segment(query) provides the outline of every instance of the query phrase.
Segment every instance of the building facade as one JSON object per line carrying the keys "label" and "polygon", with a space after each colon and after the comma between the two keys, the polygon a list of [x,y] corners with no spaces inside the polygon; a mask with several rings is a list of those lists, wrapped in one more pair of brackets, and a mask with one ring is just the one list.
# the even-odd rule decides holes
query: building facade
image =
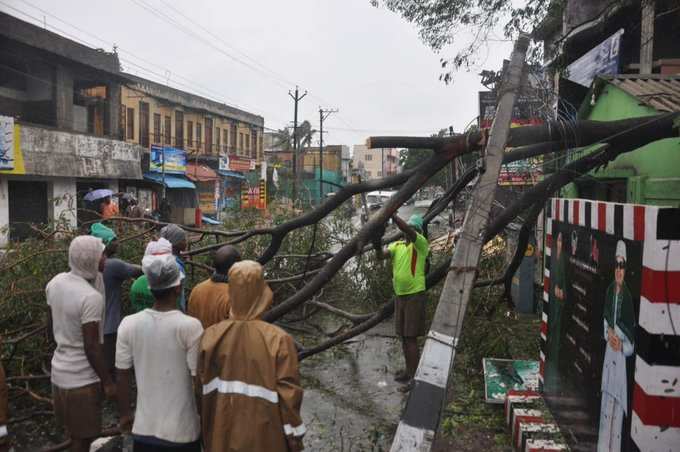
{"label": "building facade", "polygon": [[378,179],[388,176],[395,175],[399,170],[399,150],[396,148],[370,149],[365,145],[354,145],[353,149],[352,164],[353,170],[365,180]]}
{"label": "building facade", "polygon": [[92,49],[6,14],[0,13],[0,160],[0,247],[9,241],[23,239],[34,233],[30,226],[59,223],[67,227],[75,227],[82,211],[84,194],[94,188],[109,188],[117,193],[119,179],[137,180],[142,178],[140,162],[143,149],[135,144],[118,140],[121,85],[127,80],[120,72],[117,55]]}

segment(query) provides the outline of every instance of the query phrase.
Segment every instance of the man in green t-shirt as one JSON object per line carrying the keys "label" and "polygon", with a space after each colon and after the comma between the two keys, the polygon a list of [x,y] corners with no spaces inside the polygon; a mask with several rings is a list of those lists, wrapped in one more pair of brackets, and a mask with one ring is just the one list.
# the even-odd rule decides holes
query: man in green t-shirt
{"label": "man in green t-shirt", "polygon": [[423,233],[423,218],[419,215],[412,215],[408,223],[395,214],[393,221],[404,234],[405,240],[401,240],[391,243],[386,250],[377,247],[378,258],[384,259],[391,258],[392,262],[393,288],[396,296],[395,303],[395,325],[396,333],[402,340],[402,345],[406,366],[405,370],[399,371],[395,377],[397,382],[409,382],[404,390],[410,389],[418,364],[420,355],[416,339],[426,333],[425,317],[426,287],[425,276],[426,260],[429,253],[429,244]]}

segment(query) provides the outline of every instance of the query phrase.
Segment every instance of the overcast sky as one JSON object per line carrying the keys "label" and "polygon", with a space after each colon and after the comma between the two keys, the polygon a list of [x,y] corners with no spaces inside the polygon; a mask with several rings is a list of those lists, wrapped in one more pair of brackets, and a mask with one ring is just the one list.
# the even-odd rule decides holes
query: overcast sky
{"label": "overcast sky", "polygon": [[[511,43],[497,42],[483,53],[481,66],[472,71],[457,73],[451,86],[439,81],[440,57],[420,41],[414,27],[392,12],[372,7],[368,0],[251,0],[247,1],[175,0],[0,0],[0,10],[32,22],[46,22],[48,29],[110,51],[115,42],[126,71],[237,106],[265,117],[265,127],[276,129],[292,124],[293,103],[287,92],[297,84],[309,93],[300,103],[299,120],[307,119],[318,129],[318,107],[340,109],[325,122],[325,144],[362,144],[369,135],[425,135],[451,125],[460,132],[478,113],[477,92],[482,89],[478,74],[480,68],[498,69],[511,50]],[[447,49],[443,56],[454,54],[452,49]],[[35,16],[29,18],[16,10]]]}

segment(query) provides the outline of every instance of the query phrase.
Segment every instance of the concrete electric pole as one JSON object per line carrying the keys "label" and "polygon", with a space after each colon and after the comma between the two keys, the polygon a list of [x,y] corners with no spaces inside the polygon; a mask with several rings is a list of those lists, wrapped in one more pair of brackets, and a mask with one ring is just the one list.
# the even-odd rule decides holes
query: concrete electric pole
{"label": "concrete electric pole", "polygon": [[323,123],[325,119],[327,119],[330,114],[336,113],[340,110],[337,109],[325,110],[320,107],[319,108],[320,134],[319,159],[319,205],[323,202],[324,197],[323,190]]}
{"label": "concrete electric pole", "polygon": [[292,201],[294,206],[297,196],[298,168],[298,164],[297,160],[298,154],[298,136],[297,132],[298,118],[298,104],[307,94],[306,90],[300,97],[298,85],[296,86],[294,95],[289,91],[289,95],[294,101],[294,116],[293,139],[293,180]]}

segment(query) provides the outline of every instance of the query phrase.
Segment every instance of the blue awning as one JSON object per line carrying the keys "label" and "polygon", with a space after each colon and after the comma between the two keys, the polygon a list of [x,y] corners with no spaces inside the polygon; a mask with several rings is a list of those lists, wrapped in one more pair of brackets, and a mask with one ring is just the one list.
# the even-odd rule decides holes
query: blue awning
{"label": "blue awning", "polygon": [[206,216],[202,216],[202,221],[207,224],[214,225],[219,225],[222,223],[218,221]]}
{"label": "blue awning", "polygon": [[[166,174],[164,178],[165,182],[165,186],[168,188],[181,188],[196,189],[195,184],[187,179],[181,176],[173,175]],[[161,173],[149,172],[145,172],[144,175],[144,179],[152,181],[159,184],[163,184],[163,176]]]}
{"label": "blue awning", "polygon": [[245,179],[244,175],[240,173],[235,171],[225,170],[218,170],[218,173],[223,176],[236,178],[239,179],[245,180]]}

